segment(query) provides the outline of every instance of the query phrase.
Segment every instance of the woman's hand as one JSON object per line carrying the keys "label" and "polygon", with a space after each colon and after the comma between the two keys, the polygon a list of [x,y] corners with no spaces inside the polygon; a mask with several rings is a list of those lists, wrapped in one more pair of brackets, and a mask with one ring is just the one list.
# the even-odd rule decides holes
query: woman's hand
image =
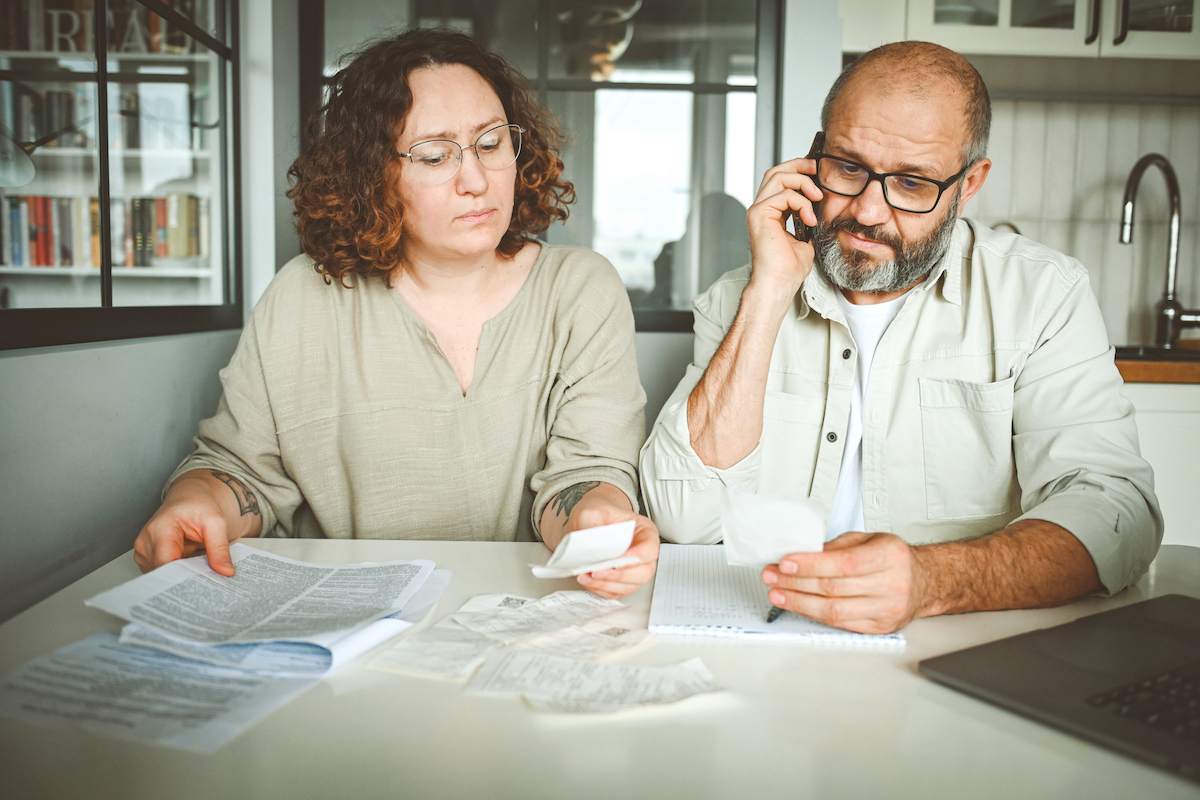
{"label": "woman's hand", "polygon": [[230,556],[230,543],[243,536],[256,536],[261,530],[262,517],[255,494],[241,481],[227,473],[207,470],[194,470],[182,476],[172,484],[163,503],[138,534],[133,545],[134,559],[141,570],[148,571],[174,560],[204,551],[211,569],[223,575],[231,576],[236,572]]}
{"label": "woman's hand", "polygon": [[581,586],[603,597],[616,598],[627,596],[652,580],[655,572],[659,546],[659,534],[656,526],[648,517],[634,513],[625,494],[609,484],[600,484],[579,500],[566,526],[566,535],[579,530],[632,520],[636,523],[631,544],[622,557],[631,556],[637,558],[638,563],[623,567],[582,574],[576,578]]}

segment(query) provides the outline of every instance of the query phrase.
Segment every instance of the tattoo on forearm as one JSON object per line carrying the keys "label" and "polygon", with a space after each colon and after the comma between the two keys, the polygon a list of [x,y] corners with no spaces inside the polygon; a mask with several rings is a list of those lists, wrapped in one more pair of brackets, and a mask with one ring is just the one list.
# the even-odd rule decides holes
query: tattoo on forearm
{"label": "tattoo on forearm", "polygon": [[217,479],[226,484],[234,494],[239,506],[241,516],[254,515],[262,516],[257,498],[253,491],[240,480],[226,472],[215,470],[210,470],[211,474]]}
{"label": "tattoo on forearm", "polygon": [[565,520],[569,518],[573,510],[585,494],[599,486],[601,482],[597,481],[588,481],[573,485],[561,491],[552,502],[552,508]]}

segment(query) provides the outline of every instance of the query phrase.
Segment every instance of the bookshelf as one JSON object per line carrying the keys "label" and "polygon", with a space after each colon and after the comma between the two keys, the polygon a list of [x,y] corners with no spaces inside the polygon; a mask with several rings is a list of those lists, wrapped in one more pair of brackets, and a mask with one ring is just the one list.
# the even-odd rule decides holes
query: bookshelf
{"label": "bookshelf", "polygon": [[[90,287],[96,290],[90,305],[106,304],[98,287],[103,277],[102,264],[111,265],[111,305],[219,305],[228,301],[228,258],[231,169],[230,59],[133,0],[110,0],[105,77],[97,72],[91,0],[15,0],[0,9],[0,131],[29,151],[34,177],[19,187],[0,183],[0,308],[46,308],[79,306]],[[168,4],[211,34],[221,0],[169,0]],[[107,152],[100,158],[101,122],[107,137]],[[106,229],[112,245],[104,252],[101,231]],[[108,113],[100,120],[102,91]],[[107,208],[101,208],[104,193],[110,198]]]}

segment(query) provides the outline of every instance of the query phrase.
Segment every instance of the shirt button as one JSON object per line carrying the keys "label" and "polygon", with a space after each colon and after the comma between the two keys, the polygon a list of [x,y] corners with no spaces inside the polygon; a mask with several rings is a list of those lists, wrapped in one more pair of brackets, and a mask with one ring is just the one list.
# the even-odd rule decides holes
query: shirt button
{"label": "shirt button", "polygon": [[842,359],[847,360],[851,358],[852,353],[851,349],[847,348],[842,351]]}
{"label": "shirt button", "polygon": [[827,440],[832,443],[837,441],[838,437],[835,432],[829,432],[827,435]]}

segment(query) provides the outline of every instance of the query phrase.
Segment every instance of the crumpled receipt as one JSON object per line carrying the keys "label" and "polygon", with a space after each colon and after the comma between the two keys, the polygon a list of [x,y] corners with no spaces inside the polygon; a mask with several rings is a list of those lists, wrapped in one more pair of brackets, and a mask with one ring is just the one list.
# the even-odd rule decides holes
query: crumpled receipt
{"label": "crumpled receipt", "polygon": [[635,524],[633,520],[583,529],[570,533],[563,538],[545,565],[531,565],[533,576],[540,578],[564,578],[606,569],[623,567],[639,562],[636,556],[623,556],[632,543]]}
{"label": "crumpled receipt", "polygon": [[720,691],[721,687],[699,658],[663,666],[646,666],[603,664],[524,650],[510,650],[491,654],[467,686],[467,691],[485,694],[518,694],[535,710],[558,712],[610,712],[632,707],[674,703],[697,694]]}
{"label": "crumpled receipt", "polygon": [[721,522],[726,558],[728,565],[760,567],[778,562],[786,554],[799,552],[818,552],[823,550],[826,529],[823,508],[812,501],[756,495],[726,486],[722,492],[721,509]]}

